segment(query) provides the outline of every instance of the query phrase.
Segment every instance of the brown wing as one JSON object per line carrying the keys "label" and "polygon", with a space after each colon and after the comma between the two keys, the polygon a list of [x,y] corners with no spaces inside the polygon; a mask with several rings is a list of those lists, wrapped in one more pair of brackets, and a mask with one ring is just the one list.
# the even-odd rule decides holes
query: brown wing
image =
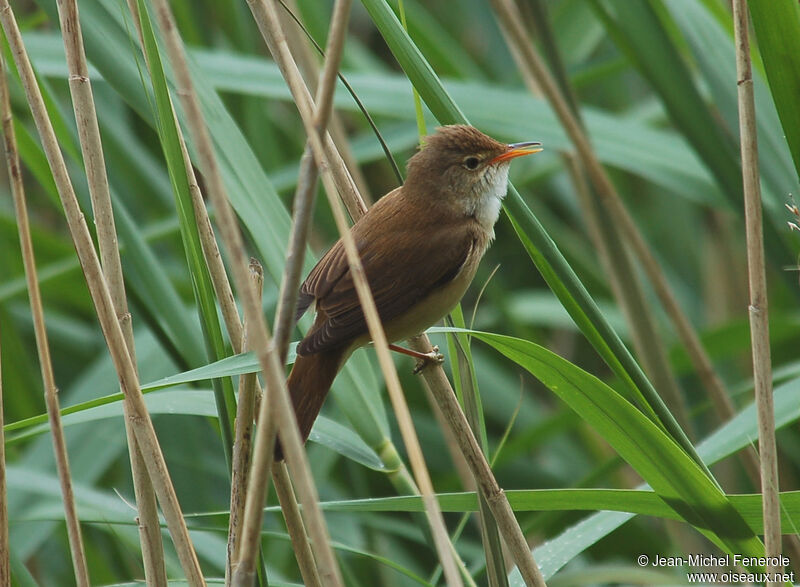
{"label": "brown wing", "polygon": [[[377,217],[384,223],[368,223],[372,230],[360,230],[357,224],[353,231],[360,257],[382,321],[386,322],[406,312],[437,288],[452,280],[459,272],[474,245],[474,233],[467,225],[453,224],[446,229],[439,223],[435,225],[438,230],[433,230],[430,222],[413,225],[394,217],[390,209]],[[301,303],[310,298],[316,300],[318,317],[313,329],[299,345],[298,352],[305,355],[340,346],[365,334],[368,330],[353,282],[342,243],[338,241],[315,268],[301,288]]]}
{"label": "brown wing", "polygon": [[301,286],[295,319],[296,323],[315,300],[323,298],[338,281],[348,269],[346,256],[342,242],[338,240],[320,260],[310,273]]}

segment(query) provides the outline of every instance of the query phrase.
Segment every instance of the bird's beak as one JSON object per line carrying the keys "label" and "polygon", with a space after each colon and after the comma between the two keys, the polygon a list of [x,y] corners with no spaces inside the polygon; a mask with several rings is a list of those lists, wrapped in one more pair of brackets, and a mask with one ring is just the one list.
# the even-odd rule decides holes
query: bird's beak
{"label": "bird's beak", "polygon": [[493,164],[509,160],[518,157],[539,152],[543,150],[540,142],[536,141],[531,141],[527,142],[522,142],[507,145],[507,151],[489,161]]}

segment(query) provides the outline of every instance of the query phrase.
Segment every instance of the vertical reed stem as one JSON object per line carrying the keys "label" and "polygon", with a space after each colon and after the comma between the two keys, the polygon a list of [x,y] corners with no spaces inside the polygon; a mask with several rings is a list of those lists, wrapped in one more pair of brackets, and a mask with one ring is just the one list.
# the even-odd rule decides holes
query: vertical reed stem
{"label": "vertical reed stem", "polygon": [[[256,553],[260,535],[261,516],[272,456],[272,438],[264,434],[276,421],[281,427],[283,446],[290,465],[296,465],[293,474],[299,487],[313,540],[321,571],[326,584],[342,585],[341,575],[329,542],[327,530],[318,503],[317,494],[289,400],[283,372],[263,318],[259,301],[249,285],[243,239],[229,202],[205,122],[194,90],[183,47],[168,3],[164,0],[158,0],[155,4],[158,19],[178,84],[178,90],[200,158],[201,164],[217,214],[222,238],[232,263],[234,281],[241,296],[248,325],[248,339],[256,350],[267,384],[267,395],[261,405],[261,424],[257,433],[251,476],[248,490],[240,560],[232,581],[237,585],[250,585],[253,579]],[[280,411],[274,419],[268,410],[273,407]]]}
{"label": "vertical reed stem", "polygon": [[[58,9],[69,72],[69,83],[93,209],[101,261],[115,309],[132,363],[136,370],[136,357],[131,317],[128,308],[113,212],[101,140],[84,48],[76,0],[59,0]],[[167,583],[160,526],[155,495],[130,420],[130,407],[125,400],[123,406],[126,434],[138,515],[137,519],[146,581],[150,585],[165,587]]]}
{"label": "vertical reed stem", "polygon": [[[739,112],[740,141],[743,181],[750,303],[748,308],[751,331],[752,358],[759,437],[759,448],[765,544],[765,554],[772,560],[781,555],[781,529],[778,474],[776,445],[768,316],[768,301],[765,268],[758,151],[748,29],[748,16],[746,3],[742,0],[733,0],[733,9]],[[767,573],[783,572],[782,565],[771,564],[767,566]],[[778,582],[766,582],[769,586]]]}
{"label": "vertical reed stem", "polygon": [[[230,585],[235,570],[234,565],[238,558],[241,542],[241,529],[245,507],[245,498],[252,451],[252,438],[256,390],[258,382],[256,373],[249,373],[240,376],[232,462],[230,513],[228,543],[226,566],[226,585]],[[260,299],[262,295],[263,268],[252,259],[249,267],[253,290]],[[250,351],[246,336],[242,336],[241,347],[242,352]]]}
{"label": "vertical reed stem", "polygon": [[78,256],[112,360],[123,390],[132,405],[129,419],[132,423],[157,496],[163,510],[174,545],[188,581],[195,586],[205,584],[193,546],[150,417],[143,399],[137,375],[128,352],[123,332],[116,315],[112,299],[83,214],[78,203],[53,127],[50,121],[17,24],[7,0],[0,0],[0,19],[20,75],[21,80],[62,204],[72,240]]}
{"label": "vertical reed stem", "polygon": [[37,273],[24,190],[8,91],[8,86],[2,57],[0,57],[0,106],[7,163],[19,233],[20,244],[33,320],[36,343],[44,389],[45,400],[53,442],[55,459],[65,512],[69,543],[76,582],[80,587],[88,587],[90,582],[74,497],[68,459],[67,445],[62,426],[57,390],[46,330],[43,306]]}
{"label": "vertical reed stem", "polygon": [[277,495],[279,500],[300,572],[306,587],[323,587],[303,521],[288,471],[285,463],[274,463],[273,468],[273,476]]}

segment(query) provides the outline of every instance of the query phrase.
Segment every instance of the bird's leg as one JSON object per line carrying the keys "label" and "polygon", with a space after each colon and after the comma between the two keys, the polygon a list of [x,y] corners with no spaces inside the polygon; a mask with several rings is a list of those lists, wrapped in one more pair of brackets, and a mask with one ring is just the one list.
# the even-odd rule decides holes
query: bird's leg
{"label": "bird's leg", "polygon": [[389,345],[390,350],[413,357],[417,359],[417,363],[413,371],[413,374],[419,374],[429,363],[440,364],[444,363],[444,356],[439,351],[439,346],[433,346],[432,351],[428,353],[422,353],[408,349],[392,344]]}

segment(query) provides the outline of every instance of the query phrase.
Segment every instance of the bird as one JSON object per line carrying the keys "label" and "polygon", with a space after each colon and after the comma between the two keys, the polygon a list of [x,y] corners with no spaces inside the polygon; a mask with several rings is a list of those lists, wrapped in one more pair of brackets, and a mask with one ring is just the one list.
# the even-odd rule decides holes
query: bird
{"label": "bird", "polygon": [[[509,167],[512,159],[541,151],[541,142],[535,141],[507,144],[496,140],[469,125],[446,125],[423,139],[421,148],[409,159],[405,183],[378,200],[350,229],[388,341],[394,342],[415,336],[440,320],[460,301],[476,273],[479,263],[494,237],[494,230],[508,186]],[[286,381],[303,442],[307,439],[336,375],[352,352],[371,341],[341,238],[323,256],[301,285],[295,322],[314,304],[316,314],[313,325],[297,346],[295,363]],[[283,459],[279,441],[275,451],[276,460]],[[413,357],[422,355],[407,350]]]}

